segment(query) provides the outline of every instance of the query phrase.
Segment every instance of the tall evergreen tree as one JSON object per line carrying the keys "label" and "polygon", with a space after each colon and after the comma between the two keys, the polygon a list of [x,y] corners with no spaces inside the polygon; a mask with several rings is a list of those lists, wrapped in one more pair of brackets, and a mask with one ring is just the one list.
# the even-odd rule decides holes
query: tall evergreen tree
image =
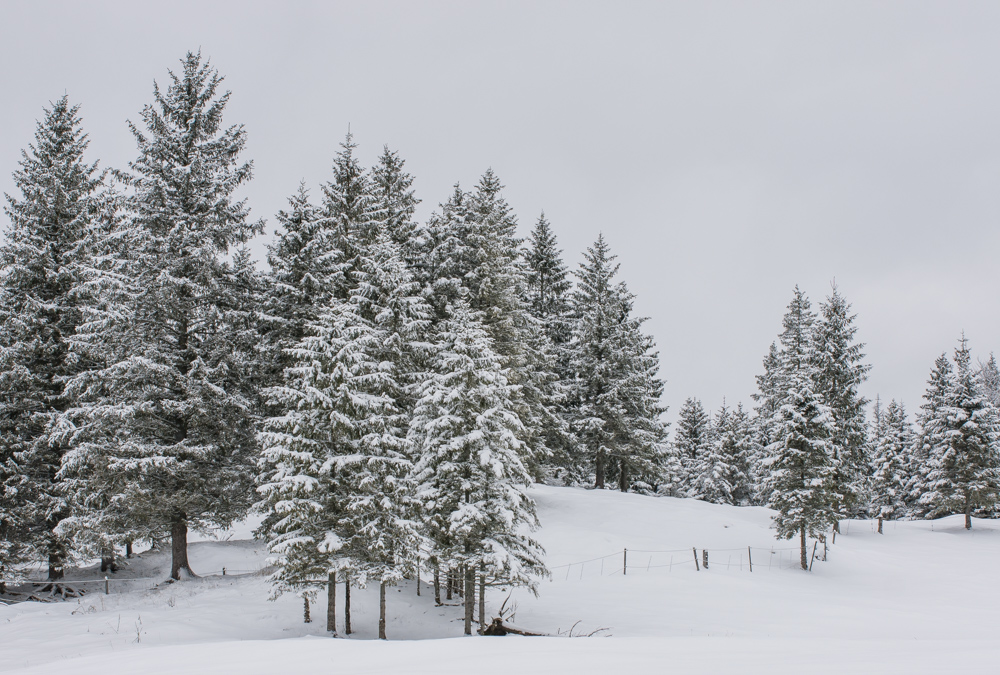
{"label": "tall evergreen tree", "polygon": [[921,409],[908,465],[908,480],[906,490],[908,516],[920,518],[927,516],[931,508],[924,498],[930,491],[929,478],[936,455],[934,448],[940,446],[942,442],[940,419],[944,417],[948,393],[952,385],[953,371],[952,365],[946,354],[942,353],[936,360],[930,374]]}
{"label": "tall evergreen tree", "polygon": [[415,238],[417,225],[413,219],[416,208],[419,203],[412,188],[413,176],[404,170],[405,161],[395,152],[384,146],[383,151],[371,173],[372,192],[376,219],[381,227],[400,248],[404,259],[410,266],[415,263]]}
{"label": "tall evergreen tree", "polygon": [[700,455],[691,492],[692,497],[717,504],[736,504],[736,492],[746,480],[740,469],[739,431],[733,414],[724,402],[711,425],[710,443],[704,452]]}
{"label": "tall evergreen tree", "polygon": [[814,330],[815,353],[817,361],[816,389],[833,413],[837,436],[833,441],[833,446],[841,454],[834,458],[837,474],[838,511],[845,517],[859,512],[865,502],[863,494],[868,477],[869,459],[866,455],[866,407],[868,402],[857,390],[866,379],[871,366],[864,363],[863,344],[855,341],[856,328],[850,307],[835,285],[831,294],[821,306],[821,315]]}
{"label": "tall evergreen tree", "polygon": [[621,491],[635,487],[649,490],[652,477],[660,475],[665,456],[665,426],[659,418],[664,411],[658,400],[664,386],[657,376],[658,358],[651,339],[641,333],[642,320],[631,316],[633,297],[623,282],[614,281],[619,267],[602,235],[586,252],[577,274],[579,283],[573,297],[576,320],[572,345],[572,368],[576,378],[572,383],[573,429],[585,454],[582,459],[593,467],[595,487],[603,488],[610,475],[617,478]]}
{"label": "tall evergreen tree", "polygon": [[323,225],[330,230],[333,246],[338,252],[344,276],[343,285],[335,291],[337,297],[345,300],[356,282],[352,275],[358,264],[358,258],[364,247],[375,238],[377,227],[377,209],[374,197],[371,177],[364,169],[355,155],[356,145],[349,131],[334,159],[333,180],[323,186],[323,215],[329,221]]}
{"label": "tall evergreen tree", "polygon": [[806,537],[819,535],[826,527],[836,522],[837,489],[836,445],[837,431],[832,411],[815,389],[819,377],[812,331],[815,319],[808,300],[797,286],[783,321],[783,331],[779,339],[782,346],[777,391],[780,397],[770,404],[777,409],[769,422],[769,441],[765,463],[769,471],[763,490],[769,497],[768,505],[777,511],[775,522],[778,538],[791,538],[798,535],[800,540],[800,561],[803,569],[807,569]]}
{"label": "tall evergreen tree", "polygon": [[79,109],[64,96],[52,104],[36,127],[35,140],[23,154],[13,178],[20,196],[7,195],[6,213],[12,223],[0,252],[0,540],[0,575],[13,564],[36,560],[47,561],[49,579],[59,579],[71,544],[58,527],[71,512],[59,473],[62,461],[69,449],[58,429],[60,418],[73,403],[65,388],[67,380],[96,365],[74,340],[83,321],[84,289],[92,265],[93,243],[112,204],[102,171],[83,160],[89,141],[80,126]]}
{"label": "tall evergreen tree", "polygon": [[965,528],[972,529],[972,512],[978,508],[993,507],[1000,495],[1000,458],[997,451],[997,443],[1000,438],[1000,420],[996,409],[977,389],[967,342],[963,335],[954,357],[955,370],[945,397],[945,404],[928,424],[932,441],[931,456],[931,470],[928,477],[928,492],[921,500],[931,506],[931,516],[961,513],[965,515]]}
{"label": "tall evergreen tree", "polygon": [[[533,316],[541,322],[549,339],[556,348],[557,355],[561,356],[572,336],[571,307],[570,294],[572,283],[551,227],[543,212],[532,231],[529,245],[524,254],[528,270],[526,280],[527,304]],[[560,379],[567,380],[568,363],[565,358],[560,358]]]}
{"label": "tall evergreen tree", "polygon": [[526,491],[532,480],[522,459],[521,422],[516,410],[514,386],[509,383],[508,372],[479,319],[460,301],[449,310],[450,318],[438,324],[440,350],[434,358],[431,376],[422,383],[410,429],[419,457],[416,472],[427,530],[434,546],[434,560],[464,570],[466,607],[465,633],[470,634],[475,571],[480,570],[498,582],[535,588],[535,577],[545,573],[541,547],[525,533],[538,525],[534,504]]}
{"label": "tall evergreen tree", "polygon": [[188,53],[164,90],[154,83],[154,103],[142,109],[142,128],[130,123],[140,154],[122,177],[129,191],[126,201],[132,230],[129,255],[131,279],[119,282],[118,307],[91,337],[103,347],[108,364],[97,374],[74,383],[83,403],[75,415],[79,432],[74,441],[89,454],[99,454],[90,464],[109,466],[112,473],[90,488],[127,496],[130,519],[161,535],[169,533],[172,540],[171,579],[190,572],[186,542],[189,527],[224,526],[244,516],[252,501],[252,464],[258,452],[254,436],[255,402],[248,395],[251,357],[241,351],[252,295],[241,281],[244,272],[225,258],[231,250],[262,230],[262,223],[250,222],[245,200],[235,201],[232,194],[252,177],[252,165],[238,162],[247,138],[242,126],[222,128],[222,117],[230,93],[218,94],[222,79],[200,54]]}
{"label": "tall evergreen tree", "polygon": [[712,430],[711,419],[698,398],[691,397],[686,400],[679,413],[676,432],[673,441],[674,450],[680,465],[680,474],[678,478],[678,493],[687,496],[694,496],[703,460],[709,453],[712,442]]}

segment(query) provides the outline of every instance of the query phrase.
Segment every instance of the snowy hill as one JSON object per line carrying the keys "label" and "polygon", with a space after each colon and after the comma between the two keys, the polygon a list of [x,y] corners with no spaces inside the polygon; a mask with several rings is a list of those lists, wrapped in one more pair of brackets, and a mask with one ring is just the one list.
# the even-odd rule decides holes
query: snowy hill
{"label": "snowy hill", "polygon": [[[625,668],[631,672],[772,673],[788,667],[824,673],[1000,672],[995,616],[1000,600],[995,561],[1000,557],[1000,523],[977,520],[967,533],[959,517],[930,522],[887,523],[881,536],[869,521],[851,521],[810,574],[795,568],[798,553],[772,537],[767,509],[726,507],[688,500],[539,486],[533,489],[543,527],[539,534],[553,578],[542,583],[538,599],[523,591],[514,592],[515,624],[538,632],[613,635],[609,638],[462,638],[459,601],[436,608],[429,588],[418,598],[413,582],[389,593],[389,643],[373,642],[377,626],[377,588],[355,592],[352,603],[355,633],[350,640],[330,640],[324,634],[325,601],[321,598],[311,607],[315,623],[303,624],[301,600],[287,596],[269,603],[270,586],[258,576],[231,576],[233,571],[261,569],[267,554],[260,543],[247,539],[248,526],[229,533],[229,541],[202,541],[191,544],[191,567],[203,574],[227,568],[229,574],[152,587],[166,575],[166,554],[147,553],[115,577],[138,580],[115,583],[109,596],[98,587],[79,601],[52,604],[24,603],[0,608],[0,672],[51,673],[277,673],[306,668],[327,671],[333,663],[354,673],[467,673],[556,672],[599,673]],[[709,550],[709,568],[695,571],[693,548]],[[494,611],[507,595],[497,590],[488,596],[488,611]],[[73,571],[74,578],[95,578],[93,569]],[[624,548],[629,548],[627,574],[622,574]],[[752,547],[753,571],[749,568],[747,547]]]}

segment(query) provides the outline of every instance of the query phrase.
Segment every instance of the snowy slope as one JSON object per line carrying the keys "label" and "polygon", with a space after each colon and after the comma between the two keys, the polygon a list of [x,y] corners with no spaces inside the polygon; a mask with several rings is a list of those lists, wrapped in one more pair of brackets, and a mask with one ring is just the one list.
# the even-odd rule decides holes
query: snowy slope
{"label": "snowy slope", "polygon": [[[377,621],[375,588],[355,592],[352,604],[356,634],[349,641],[324,638],[325,603],[321,597],[312,607],[315,623],[303,624],[301,600],[287,596],[269,603],[269,585],[258,577],[214,577],[151,588],[155,581],[116,585],[109,596],[94,592],[78,602],[0,606],[0,672],[60,673],[185,672],[281,673],[311,667],[326,672],[334,663],[356,673],[462,673],[559,672],[604,673],[627,666],[629,672],[774,673],[788,667],[824,673],[1000,672],[1000,650],[995,621],[1000,595],[995,569],[1000,553],[1000,523],[976,520],[973,532],[963,531],[960,518],[886,525],[884,535],[875,534],[869,521],[851,521],[811,574],[794,568],[795,551],[769,551],[790,546],[774,540],[767,509],[726,507],[692,501],[540,486],[533,489],[544,528],[538,533],[554,576],[541,584],[539,597],[515,591],[516,624],[542,632],[587,633],[604,627],[611,638],[463,638],[458,604],[435,608],[429,591],[417,598],[413,582],[390,593],[389,643],[373,642]],[[247,539],[248,525],[233,532],[229,541],[201,541],[190,546],[195,572],[258,569],[266,556],[260,544]],[[163,578],[168,560],[165,555],[147,553],[120,576]],[[696,572],[690,547],[710,551],[710,569]],[[497,590],[489,595],[489,608],[497,607],[506,595]],[[622,575],[622,548],[630,549],[628,575]],[[747,565],[746,546],[753,546],[754,572]],[[93,570],[79,570],[76,577],[93,577]]]}

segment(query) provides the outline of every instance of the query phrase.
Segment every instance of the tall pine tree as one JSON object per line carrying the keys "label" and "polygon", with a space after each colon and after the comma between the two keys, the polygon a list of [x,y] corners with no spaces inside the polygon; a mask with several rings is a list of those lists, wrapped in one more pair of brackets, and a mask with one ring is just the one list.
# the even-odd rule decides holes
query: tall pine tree
{"label": "tall pine tree", "polygon": [[112,200],[99,167],[83,160],[89,141],[80,126],[79,109],[64,96],[47,108],[35,131],[35,140],[23,154],[13,178],[20,196],[7,195],[6,213],[12,223],[0,252],[0,477],[0,573],[15,563],[46,560],[49,579],[59,579],[71,544],[58,527],[71,513],[60,470],[69,447],[59,429],[60,418],[73,403],[65,388],[67,380],[97,365],[75,339],[86,318],[83,309],[92,262],[94,240],[103,228],[101,220],[109,218]]}

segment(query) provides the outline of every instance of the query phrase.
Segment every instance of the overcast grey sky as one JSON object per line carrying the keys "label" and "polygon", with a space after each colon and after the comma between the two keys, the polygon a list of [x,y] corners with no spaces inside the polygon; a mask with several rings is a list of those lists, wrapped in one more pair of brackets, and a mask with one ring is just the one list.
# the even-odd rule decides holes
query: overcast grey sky
{"label": "overcast grey sky", "polygon": [[314,188],[329,178],[332,158],[350,123],[364,161],[371,164],[384,143],[400,152],[415,177],[423,221],[458,181],[470,188],[488,166],[500,175],[525,235],[544,208],[571,266],[603,230],[658,344],[671,420],[687,396],[699,396],[708,407],[748,400],[795,283],[818,305],[834,279],[854,307],[873,370],[865,394],[901,398],[915,413],[932,360],[966,331],[976,356],[998,349],[1000,268],[994,262],[1000,249],[1000,6],[997,2],[479,2],[169,2],[0,2],[0,191],[10,192],[20,150],[29,143],[43,106],[66,92],[81,108],[92,157],[121,168],[136,154],[127,126],[187,50],[203,49],[233,92],[226,121],[246,125],[256,177],[247,193],[255,216],[268,218],[268,239],[275,228],[274,215],[303,178]]}

